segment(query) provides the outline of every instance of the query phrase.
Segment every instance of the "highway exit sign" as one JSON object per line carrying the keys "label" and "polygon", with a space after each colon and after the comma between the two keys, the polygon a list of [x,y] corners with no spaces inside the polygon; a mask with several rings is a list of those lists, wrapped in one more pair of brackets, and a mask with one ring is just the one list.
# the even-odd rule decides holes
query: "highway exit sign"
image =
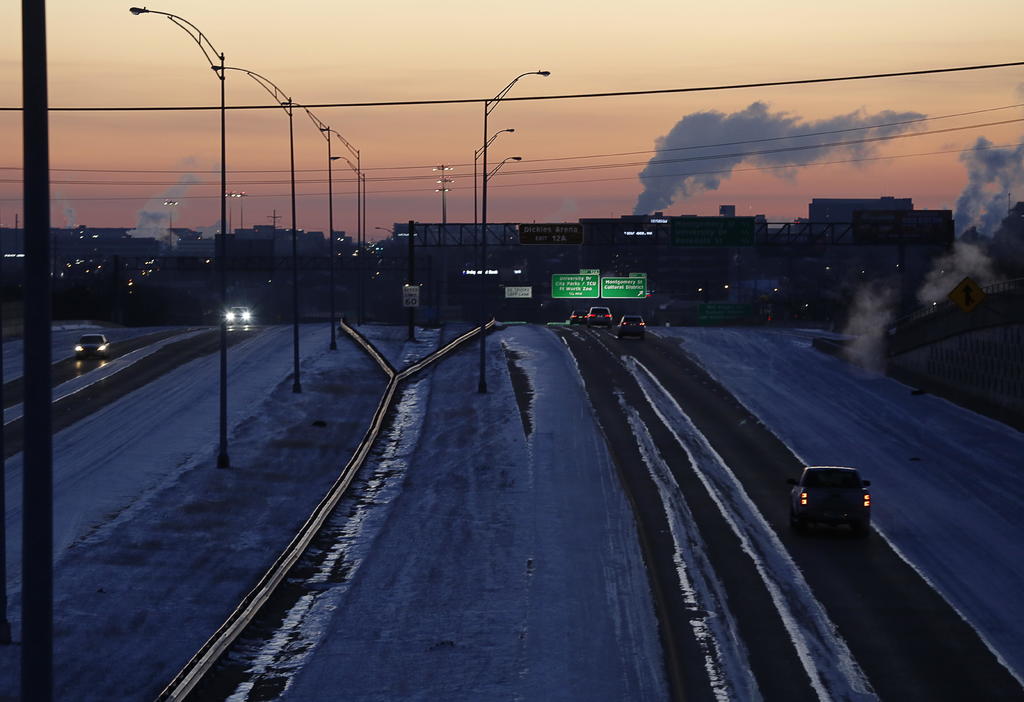
{"label": "highway exit sign", "polygon": [[601,298],[643,298],[647,296],[647,280],[646,275],[640,276],[632,275],[629,277],[605,277],[601,279]]}
{"label": "highway exit sign", "polygon": [[671,219],[671,241],[673,245],[695,247],[736,246],[754,246],[755,219],[751,217],[679,217]]}
{"label": "highway exit sign", "polygon": [[537,244],[583,244],[583,225],[578,223],[532,223],[532,224],[519,224],[519,240],[520,244],[532,245]]}
{"label": "highway exit sign", "polygon": [[600,278],[599,273],[579,273],[577,274],[553,274],[551,282],[551,298],[600,298]]}

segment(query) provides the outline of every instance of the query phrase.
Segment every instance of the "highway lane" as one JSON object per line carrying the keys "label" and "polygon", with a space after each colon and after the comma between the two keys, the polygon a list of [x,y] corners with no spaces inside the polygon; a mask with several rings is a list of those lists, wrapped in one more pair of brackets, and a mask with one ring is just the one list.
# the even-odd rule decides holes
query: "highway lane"
{"label": "highway lane", "polygon": [[[751,558],[738,548],[731,531],[674,440],[658,435],[667,430],[661,420],[649,415],[650,408],[620,357],[633,357],[651,371],[720,455],[783,544],[881,699],[917,700],[1022,699],[1022,689],[953,609],[880,539],[857,540],[840,531],[817,531],[805,537],[789,532],[785,478],[795,476],[802,467],[786,447],[671,342],[662,341],[650,333],[645,341],[619,340],[604,330],[569,329],[560,331],[576,358],[626,484],[634,494],[654,579],[660,582],[658,602],[676,638],[675,648],[685,654],[687,627],[676,621],[680,613],[668,599],[677,588],[670,566],[672,554],[659,530],[666,528],[653,515],[658,509],[640,469],[634,447],[637,441],[629,430],[616,391],[639,412],[671,466],[695,518],[746,645],[751,666],[764,699],[797,699],[814,697],[795,650],[758,575],[751,572]],[[687,671],[686,660],[667,664],[677,666],[686,689],[693,687],[693,670]]]}
{"label": "highway lane", "polygon": [[[219,330],[214,328],[202,334],[169,344],[118,373],[91,385],[81,391],[53,403],[53,432],[56,433],[175,368],[201,356],[212,354],[219,350]],[[22,420],[17,418],[4,426],[4,457],[8,458],[22,450],[23,442]],[[58,384],[57,379],[66,380],[75,376],[82,364],[90,364],[92,368],[97,368],[100,361],[81,361],[66,359],[54,365],[54,385]],[[117,355],[121,355],[181,332],[176,330],[124,341],[118,344]],[[228,330],[228,348],[262,331],[262,326]],[[9,386],[18,385],[19,401],[22,378],[5,384],[5,405]]]}

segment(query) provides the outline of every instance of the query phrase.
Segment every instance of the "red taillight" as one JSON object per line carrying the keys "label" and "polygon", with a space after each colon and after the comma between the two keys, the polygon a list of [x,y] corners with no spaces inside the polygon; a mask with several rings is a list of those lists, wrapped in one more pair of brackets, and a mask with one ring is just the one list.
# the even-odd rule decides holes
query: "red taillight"
{"label": "red taillight", "polygon": [[801,492],[800,497],[800,504],[803,505],[807,505],[808,503],[808,493],[804,491],[805,492]]}

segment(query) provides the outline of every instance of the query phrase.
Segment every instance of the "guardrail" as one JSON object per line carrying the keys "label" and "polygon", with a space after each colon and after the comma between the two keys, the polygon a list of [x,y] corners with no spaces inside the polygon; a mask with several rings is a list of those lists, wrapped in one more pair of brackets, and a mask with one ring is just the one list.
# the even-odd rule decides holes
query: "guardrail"
{"label": "guardrail", "polygon": [[[160,702],[184,700],[195,688],[242,632],[253,620],[318,533],[362,466],[379,434],[401,382],[450,353],[479,333],[480,327],[475,327],[424,358],[397,372],[377,349],[343,319],[338,327],[378,363],[388,377],[388,383],[364,437],[337,479],[292,540],[270,568],[224,622],[160,693],[156,699]],[[496,325],[493,319],[483,327],[488,331]]]}

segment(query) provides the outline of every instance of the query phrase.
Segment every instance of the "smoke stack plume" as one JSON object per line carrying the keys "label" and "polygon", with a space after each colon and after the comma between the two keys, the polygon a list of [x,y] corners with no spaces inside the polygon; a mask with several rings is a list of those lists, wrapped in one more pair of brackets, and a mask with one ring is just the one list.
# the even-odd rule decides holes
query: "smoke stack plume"
{"label": "smoke stack plume", "polygon": [[[916,128],[915,124],[896,124],[923,118],[919,113],[886,111],[869,115],[860,111],[816,121],[808,121],[786,112],[772,112],[767,104],[756,101],[743,110],[729,114],[716,111],[699,112],[686,115],[664,136],[656,140],[656,152],[639,176],[644,187],[634,207],[634,214],[645,214],[666,209],[675,201],[705,191],[716,190],[739,164],[746,163],[758,166],[800,166],[827,157],[842,155],[854,158],[864,158],[875,152],[875,148],[871,143],[835,144],[862,139],[859,133],[835,133],[798,139],[801,134],[847,130],[878,124],[891,124],[869,131],[868,136],[885,136],[909,132]],[[782,177],[791,177],[794,171],[783,168],[775,173]],[[758,143],[734,143],[758,139],[780,139],[776,141]],[[779,149],[796,146],[813,148],[784,151]],[[698,158],[696,162],[679,161],[688,158]],[[701,147],[714,144],[724,144],[716,147]],[[708,158],[716,154],[726,154],[720,157]]]}

